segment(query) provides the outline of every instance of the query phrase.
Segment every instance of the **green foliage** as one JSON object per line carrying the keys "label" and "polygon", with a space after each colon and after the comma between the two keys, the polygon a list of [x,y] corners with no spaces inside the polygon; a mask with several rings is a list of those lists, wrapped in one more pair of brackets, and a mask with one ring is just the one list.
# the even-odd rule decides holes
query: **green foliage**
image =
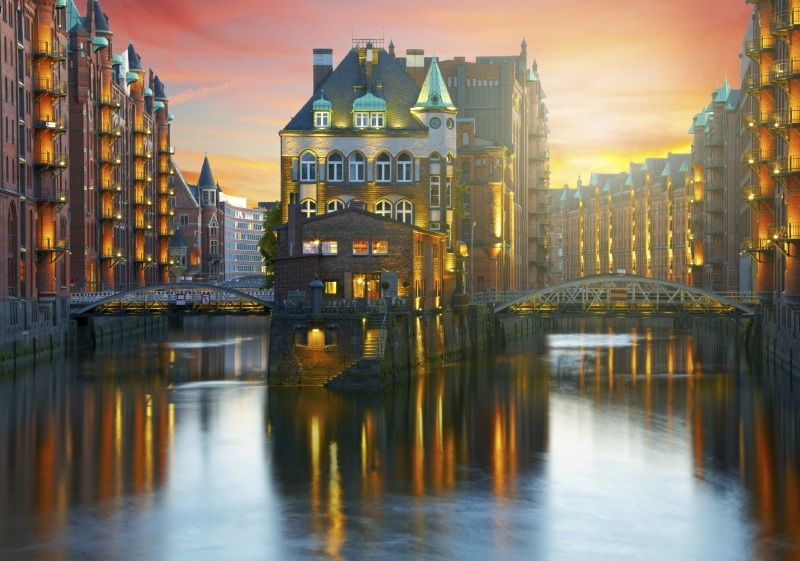
{"label": "green foliage", "polygon": [[459,218],[464,218],[466,215],[466,208],[463,201],[469,201],[469,188],[463,180],[461,171],[458,171],[455,180],[455,191],[454,196],[455,196],[453,208],[455,215]]}
{"label": "green foliage", "polygon": [[274,265],[271,259],[277,256],[277,238],[275,234],[272,230],[272,227],[281,224],[281,206],[279,202],[272,208],[265,212],[264,217],[263,234],[258,243],[260,251],[265,262],[266,275],[265,282],[265,288],[272,288],[274,285]]}

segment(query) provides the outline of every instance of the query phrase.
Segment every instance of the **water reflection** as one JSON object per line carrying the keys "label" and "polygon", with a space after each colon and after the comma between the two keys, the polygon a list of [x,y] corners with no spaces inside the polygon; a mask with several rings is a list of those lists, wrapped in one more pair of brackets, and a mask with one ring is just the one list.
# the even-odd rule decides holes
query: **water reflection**
{"label": "water reflection", "polygon": [[266,335],[252,324],[173,326],[160,343],[140,340],[0,379],[0,559],[371,559],[375,558],[676,559],[800,559],[800,445],[797,385],[753,375],[734,345],[710,333],[635,326],[611,332],[608,325],[571,326],[568,333],[519,341],[503,352],[433,369],[406,385],[375,393],[332,393],[320,388],[264,387]]}

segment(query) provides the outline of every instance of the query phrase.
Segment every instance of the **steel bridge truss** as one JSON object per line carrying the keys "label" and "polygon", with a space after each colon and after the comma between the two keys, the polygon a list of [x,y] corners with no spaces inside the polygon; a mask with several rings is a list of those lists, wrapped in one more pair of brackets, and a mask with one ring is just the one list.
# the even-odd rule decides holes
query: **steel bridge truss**
{"label": "steel bridge truss", "polygon": [[585,277],[531,292],[496,306],[495,312],[509,311],[519,313],[534,313],[566,315],[661,315],[706,314],[727,315],[732,314],[751,315],[754,310],[742,304],[709,291],[669,281],[633,275],[621,275],[617,274]]}
{"label": "steel bridge truss", "polygon": [[178,313],[209,314],[254,314],[270,312],[273,303],[255,297],[235,289],[196,283],[190,284],[164,284],[135,289],[119,293],[96,301],[72,312],[73,316],[92,314],[123,314]]}

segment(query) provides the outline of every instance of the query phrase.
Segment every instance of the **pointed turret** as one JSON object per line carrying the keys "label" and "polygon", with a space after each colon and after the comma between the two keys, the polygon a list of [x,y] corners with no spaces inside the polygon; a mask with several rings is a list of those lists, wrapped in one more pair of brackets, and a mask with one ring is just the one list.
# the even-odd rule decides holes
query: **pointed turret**
{"label": "pointed turret", "polygon": [[440,71],[435,57],[431,59],[431,64],[426,77],[424,81],[416,105],[411,109],[420,110],[457,110],[452,101]]}
{"label": "pointed turret", "polygon": [[94,0],[92,8],[94,24],[94,33],[102,35],[113,35],[110,29],[107,18],[102,10],[98,1]]}
{"label": "pointed turret", "polygon": [[130,70],[142,70],[141,64],[141,60],[139,56],[136,52],[132,42],[128,46],[128,65]]}
{"label": "pointed turret", "polygon": [[216,184],[210,165],[207,155],[206,155],[203,162],[198,182],[199,189],[210,188],[216,189]]}

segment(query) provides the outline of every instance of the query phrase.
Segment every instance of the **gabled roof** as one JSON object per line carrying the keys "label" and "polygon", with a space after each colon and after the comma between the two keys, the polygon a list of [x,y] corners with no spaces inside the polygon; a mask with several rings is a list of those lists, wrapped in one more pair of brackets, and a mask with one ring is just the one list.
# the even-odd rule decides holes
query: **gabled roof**
{"label": "gabled roof", "polygon": [[[410,111],[418,99],[420,90],[408,75],[386,51],[382,49],[377,54],[377,63],[372,66],[372,84],[376,97],[381,97],[387,100],[386,113],[386,128],[393,130],[406,130],[423,131],[427,129],[413,116]],[[363,96],[369,91],[366,70],[360,63],[357,49],[352,49],[319,87],[325,91],[325,97],[332,105],[331,130],[355,130],[352,117],[353,105],[356,99]],[[284,128],[285,131],[311,131],[316,129],[313,119],[313,104],[320,97],[316,91]]]}
{"label": "gabled roof", "polygon": [[725,79],[722,86],[717,90],[714,99],[713,98],[714,103],[727,103],[731,92],[731,89],[726,79]]}
{"label": "gabled roof", "polygon": [[455,110],[456,108],[451,99],[435,58],[433,57],[414,109],[430,109],[439,110],[444,109]]}
{"label": "gabled roof", "polygon": [[173,248],[188,248],[188,245],[183,238],[181,232],[181,228],[176,228],[170,240],[168,247]]}
{"label": "gabled roof", "polygon": [[69,33],[88,33],[85,27],[85,18],[81,16],[73,0],[70,1],[67,7],[67,25]]}

